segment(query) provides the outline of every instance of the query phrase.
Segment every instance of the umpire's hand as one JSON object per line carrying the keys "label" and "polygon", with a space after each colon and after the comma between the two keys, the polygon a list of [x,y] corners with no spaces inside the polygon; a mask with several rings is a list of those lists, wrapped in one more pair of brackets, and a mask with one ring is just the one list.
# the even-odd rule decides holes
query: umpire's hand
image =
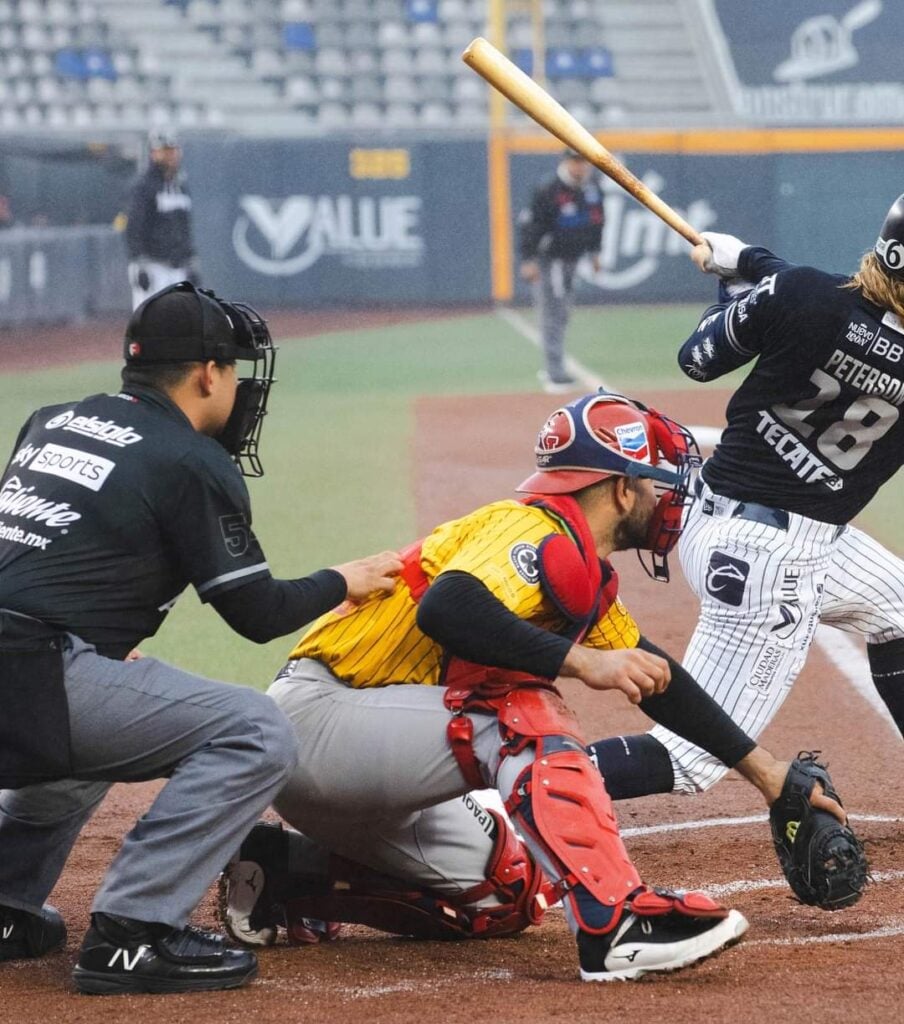
{"label": "umpire's hand", "polygon": [[356,603],[363,601],[376,592],[391,592],[395,586],[397,576],[404,566],[396,551],[385,551],[378,554],[340,565],[331,567],[345,578],[347,586],[347,600]]}

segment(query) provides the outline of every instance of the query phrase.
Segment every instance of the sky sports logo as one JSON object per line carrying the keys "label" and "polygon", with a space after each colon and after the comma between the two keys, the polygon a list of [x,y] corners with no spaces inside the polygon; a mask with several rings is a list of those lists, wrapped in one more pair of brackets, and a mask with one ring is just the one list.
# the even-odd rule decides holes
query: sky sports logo
{"label": "sky sports logo", "polygon": [[30,471],[57,476],[96,492],[100,490],[115,466],[113,461],[81,451],[47,442],[37,453],[27,467]]}

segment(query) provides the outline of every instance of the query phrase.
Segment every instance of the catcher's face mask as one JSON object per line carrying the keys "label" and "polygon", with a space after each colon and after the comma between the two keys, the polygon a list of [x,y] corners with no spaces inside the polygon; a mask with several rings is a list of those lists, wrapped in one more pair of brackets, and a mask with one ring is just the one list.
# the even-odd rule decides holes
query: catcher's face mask
{"label": "catcher's face mask", "polygon": [[125,336],[125,359],[130,365],[214,360],[221,363],[252,362],[250,374],[240,376],[231,415],[217,439],[233,457],[243,475],[253,477],[263,476],[258,446],[270,388],[274,381],[276,350],[265,321],[251,306],[240,302],[226,302],[207,289],[198,289],[188,282],[181,282],[151,296],[133,312]]}
{"label": "catcher's face mask", "polygon": [[681,535],[683,510],[688,505],[692,470],[701,463],[698,447],[691,434],[676,422],[634,400],[600,389],[599,393],[583,397],[554,412],[541,429],[535,449],[537,471],[518,486],[517,490],[540,494],[570,494],[614,475],[651,479],[657,496],[657,504],[650,518],[646,540],[637,548],[641,563],[652,578],[663,581],[669,580],[667,557]]}

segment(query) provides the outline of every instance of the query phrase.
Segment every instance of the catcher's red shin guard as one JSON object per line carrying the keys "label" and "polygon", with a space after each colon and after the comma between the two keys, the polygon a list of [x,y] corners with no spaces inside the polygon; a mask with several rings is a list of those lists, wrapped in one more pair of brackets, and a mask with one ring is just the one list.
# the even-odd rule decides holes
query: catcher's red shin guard
{"label": "catcher's red shin guard", "polygon": [[547,906],[551,887],[523,844],[501,816],[489,811],[495,819],[497,831],[484,882],[454,896],[408,886],[404,882],[339,857],[331,859],[331,884],[329,890],[293,898],[286,904],[286,921],[289,941],[309,918],[362,924],[391,933],[430,939],[453,939],[486,938],[514,934],[541,920]]}
{"label": "catcher's red shin guard", "polygon": [[622,842],[610,800],[600,776],[581,745],[571,737],[547,736],[537,740],[537,755],[534,761],[519,777],[507,802],[507,809],[521,828],[541,846],[561,873],[555,888],[558,894],[567,899],[580,928],[588,933],[605,934],[618,924],[626,899],[643,884]]}

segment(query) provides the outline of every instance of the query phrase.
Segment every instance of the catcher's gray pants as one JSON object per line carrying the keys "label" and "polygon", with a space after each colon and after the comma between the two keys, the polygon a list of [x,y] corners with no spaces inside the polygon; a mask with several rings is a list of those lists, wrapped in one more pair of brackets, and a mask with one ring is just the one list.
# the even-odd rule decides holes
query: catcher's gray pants
{"label": "catcher's gray pants", "polygon": [[107,659],[77,638],[71,636],[64,656],[65,686],[70,707],[73,778],[0,792],[0,904],[36,912],[52,891],[77,835],[113,783],[170,777],[152,805],[126,837],[95,898],[92,910],[182,927],[210,885],[285,780],[295,763],[296,741],[288,723],[269,698],[249,688],[216,682],[177,669],[150,657],[127,663]]}
{"label": "catcher's gray pants", "polygon": [[577,261],[539,257],[540,276],[534,287],[534,299],[538,314],[546,371],[551,379],[561,379],[569,376],[565,368],[565,333],[570,315],[575,269]]}
{"label": "catcher's gray pants", "polygon": [[[485,880],[493,841],[486,828],[487,814],[472,796],[446,738],[450,713],[443,704],[443,687],[403,684],[361,689],[350,688],[319,661],[302,659],[267,691],[294,725],[299,747],[299,763],[273,805],[289,824],[335,853],[406,881],[454,896]],[[495,714],[468,713],[474,724],[474,751],[488,785],[507,798],[520,772],[535,759],[533,747],[500,762],[501,735]],[[553,879],[558,876],[541,847],[524,837],[536,859]]]}

